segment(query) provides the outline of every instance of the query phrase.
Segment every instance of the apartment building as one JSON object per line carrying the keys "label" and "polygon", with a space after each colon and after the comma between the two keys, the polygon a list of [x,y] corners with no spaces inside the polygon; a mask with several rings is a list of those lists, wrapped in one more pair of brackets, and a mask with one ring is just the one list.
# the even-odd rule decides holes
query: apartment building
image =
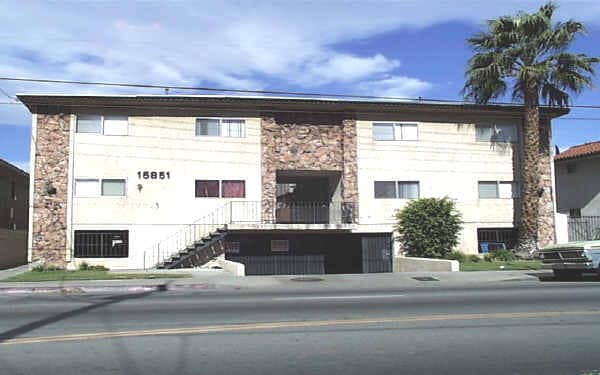
{"label": "apartment building", "polygon": [[29,174],[14,165],[0,159],[0,269],[4,269],[24,264],[26,264],[27,256],[27,240],[29,185]]}
{"label": "apartment building", "polygon": [[[43,260],[72,267],[82,261],[117,268],[185,267],[198,265],[223,252],[227,258],[244,263],[249,274],[379,272],[391,271],[392,257],[400,252],[393,235],[394,213],[413,198],[447,196],[455,199],[465,222],[458,249],[470,253],[479,253],[481,242],[505,242],[508,248],[514,244],[518,211],[522,121],[521,106],[487,106],[424,102],[358,101],[305,98],[210,96],[102,96],[18,95],[33,114],[32,169],[33,202],[28,260]],[[541,245],[554,241],[553,208],[542,212],[539,238]],[[567,111],[556,109],[542,111],[542,121],[549,121]],[[551,196],[550,155],[548,151],[546,180]],[[548,145],[550,134],[545,134],[543,144]]]}

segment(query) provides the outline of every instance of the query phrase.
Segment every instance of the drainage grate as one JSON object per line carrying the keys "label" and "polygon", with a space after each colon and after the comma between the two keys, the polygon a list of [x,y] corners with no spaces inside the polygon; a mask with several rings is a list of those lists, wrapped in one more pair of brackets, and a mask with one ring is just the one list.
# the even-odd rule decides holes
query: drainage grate
{"label": "drainage grate", "polygon": [[438,281],[440,280],[433,277],[429,276],[426,276],[422,277],[414,277],[412,278],[418,281]]}
{"label": "drainage grate", "polygon": [[323,279],[322,278],[314,277],[295,277],[297,278],[292,278],[291,281],[306,282],[314,282],[323,281]]}

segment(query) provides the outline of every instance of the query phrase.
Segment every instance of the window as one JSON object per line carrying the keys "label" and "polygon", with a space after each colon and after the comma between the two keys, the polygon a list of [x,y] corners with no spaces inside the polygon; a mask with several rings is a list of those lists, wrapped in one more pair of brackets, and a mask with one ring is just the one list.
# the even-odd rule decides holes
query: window
{"label": "window", "polygon": [[581,209],[579,208],[569,209],[569,217],[574,218],[581,218]]}
{"label": "window", "polygon": [[375,191],[375,199],[383,199],[388,198],[395,199],[415,199],[419,198],[419,182],[409,181],[375,181],[374,185]]}
{"label": "window", "polygon": [[126,196],[126,179],[75,179],[74,195],[77,197],[86,197],[109,196]]}
{"label": "window", "polygon": [[76,129],[77,133],[93,133],[102,134],[102,116],[98,115],[78,115],[77,120]]}
{"label": "window", "polygon": [[195,180],[195,197],[212,197],[219,198],[219,180]]}
{"label": "window", "polygon": [[476,124],[476,140],[486,142],[517,142],[517,130],[515,125],[509,124]]}
{"label": "window", "polygon": [[225,137],[243,137],[244,123],[246,122],[243,120],[222,120],[221,135]]}
{"label": "window", "polygon": [[91,197],[99,195],[99,179],[75,179],[75,197]]}
{"label": "window", "polygon": [[128,257],[128,230],[76,230],[74,233],[74,256],[80,258],[117,258]]}
{"label": "window", "polygon": [[222,198],[245,198],[245,181],[239,180],[229,180],[231,181],[224,180],[222,183]]}
{"label": "window", "polygon": [[383,141],[400,140],[418,140],[418,125],[413,123],[373,123],[373,139]]}
{"label": "window", "polygon": [[480,181],[478,184],[479,199],[494,199],[499,198],[506,199],[519,198],[519,188],[518,183],[510,181]]}
{"label": "window", "polygon": [[128,116],[104,116],[103,129],[103,135],[128,135]]}
{"label": "window", "polygon": [[196,119],[196,136],[220,136],[220,127],[218,119]]}
{"label": "window", "polygon": [[245,137],[245,120],[237,119],[196,119],[196,136],[212,136],[216,137],[220,136],[225,137]]}
{"label": "window", "polygon": [[100,115],[77,115],[76,132],[79,133],[91,133],[109,135],[128,135],[128,117],[119,115],[108,115],[104,116]]}
{"label": "window", "polygon": [[271,252],[289,252],[289,240],[271,240]]}
{"label": "window", "polygon": [[126,183],[124,179],[103,179],[102,182],[101,194],[104,196],[126,196]]}
{"label": "window", "polygon": [[479,253],[484,253],[491,252],[497,249],[514,249],[517,241],[517,230],[514,228],[478,228],[477,231]]}

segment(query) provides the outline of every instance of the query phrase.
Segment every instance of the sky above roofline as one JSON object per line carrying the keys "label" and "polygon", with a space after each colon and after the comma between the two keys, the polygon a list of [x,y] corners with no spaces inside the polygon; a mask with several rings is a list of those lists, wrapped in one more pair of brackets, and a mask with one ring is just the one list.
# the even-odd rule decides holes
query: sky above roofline
{"label": "sky above roofline", "polygon": [[[3,1],[0,70],[3,76],[198,86],[211,86],[242,89],[301,91],[387,96],[460,99],[465,64],[470,54],[465,39],[479,30],[486,19],[523,10],[536,10],[542,2],[508,0],[500,2],[486,2],[470,0],[440,1],[424,6],[423,1],[409,0],[400,2],[346,1],[329,0],[316,2],[245,1],[155,3],[141,2],[91,2],[63,3]],[[30,116],[26,108],[16,105],[0,105],[0,157],[24,165],[29,158]],[[576,51],[597,54],[600,37],[600,1],[559,1],[558,19],[574,18],[586,22],[590,34],[575,43]],[[161,90],[8,82],[0,82],[0,87],[11,96],[18,92],[107,94],[161,94]],[[591,121],[562,121],[555,121],[554,140],[562,148],[600,138],[599,125]],[[588,91],[575,100],[581,103],[600,103],[598,91]],[[569,117],[600,117],[598,111],[574,111]]]}

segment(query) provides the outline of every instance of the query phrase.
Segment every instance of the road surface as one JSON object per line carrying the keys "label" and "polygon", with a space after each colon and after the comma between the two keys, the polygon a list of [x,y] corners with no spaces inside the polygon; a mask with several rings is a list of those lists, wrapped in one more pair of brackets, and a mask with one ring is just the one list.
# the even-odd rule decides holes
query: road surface
{"label": "road surface", "polygon": [[600,283],[545,283],[534,281],[510,281],[486,286],[446,286],[432,283],[431,287],[408,287],[350,290],[342,288],[331,290],[320,288],[317,282],[299,289],[273,288],[246,290],[214,290],[92,295],[36,295],[0,296],[0,374],[175,374],[464,374],[586,374],[600,369]]}

